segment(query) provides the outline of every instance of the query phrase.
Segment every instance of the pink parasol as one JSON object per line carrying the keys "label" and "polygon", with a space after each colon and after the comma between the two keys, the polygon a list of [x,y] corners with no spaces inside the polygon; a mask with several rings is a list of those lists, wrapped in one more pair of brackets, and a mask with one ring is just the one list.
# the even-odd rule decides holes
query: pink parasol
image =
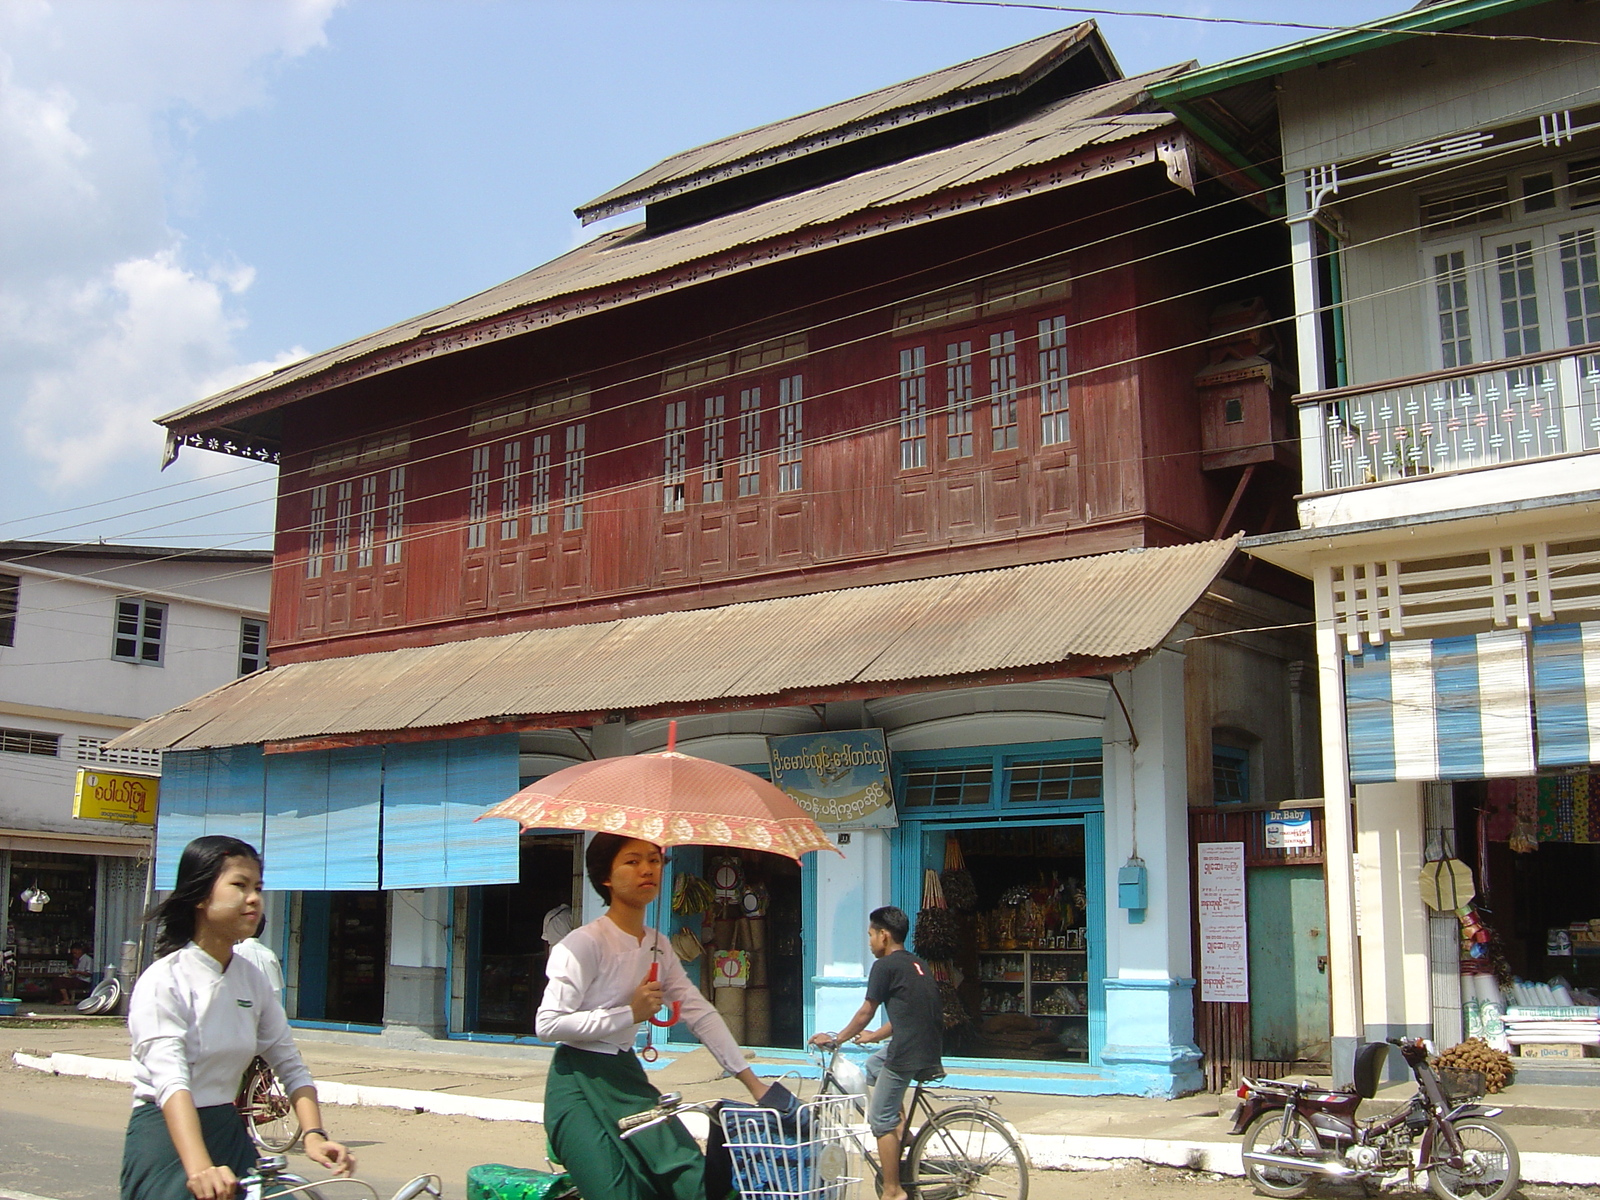
{"label": "pink parasol", "polygon": [[487,810],[477,818],[514,818],[524,827],[613,833],[663,846],[705,845],[765,851],[798,860],[804,853],[826,849],[841,853],[826,834],[790,797],[770,783],[742,769],[675,752],[675,721],[666,752],[602,759],[573,765],[551,774]]}

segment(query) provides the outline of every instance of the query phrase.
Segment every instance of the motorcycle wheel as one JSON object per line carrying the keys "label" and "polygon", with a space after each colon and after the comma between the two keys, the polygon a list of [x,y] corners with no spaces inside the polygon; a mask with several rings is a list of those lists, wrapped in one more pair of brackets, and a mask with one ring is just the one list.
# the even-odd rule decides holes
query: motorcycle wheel
{"label": "motorcycle wheel", "polygon": [[[1257,1151],[1303,1156],[1321,1153],[1317,1136],[1307,1120],[1298,1114],[1292,1116],[1288,1139],[1282,1138],[1283,1114],[1279,1111],[1265,1114],[1252,1123],[1244,1135],[1242,1152],[1246,1154]],[[1288,1167],[1250,1163],[1245,1164],[1247,1177],[1258,1191],[1277,1200],[1293,1200],[1306,1194],[1316,1177],[1315,1172],[1301,1172]]]}
{"label": "motorcycle wheel", "polygon": [[1431,1164],[1428,1169],[1430,1189],[1439,1200],[1506,1200],[1520,1184],[1520,1158],[1510,1139],[1498,1125],[1483,1117],[1455,1121],[1454,1126],[1467,1160],[1465,1169],[1454,1168],[1442,1163]]}

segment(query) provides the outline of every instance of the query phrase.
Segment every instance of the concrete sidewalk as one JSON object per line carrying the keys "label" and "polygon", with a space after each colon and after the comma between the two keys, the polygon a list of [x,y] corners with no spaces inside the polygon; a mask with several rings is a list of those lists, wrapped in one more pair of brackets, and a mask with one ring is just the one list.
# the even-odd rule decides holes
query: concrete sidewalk
{"label": "concrete sidewalk", "polygon": [[[298,1043],[325,1103],[379,1106],[498,1120],[542,1122],[544,1081],[549,1052],[541,1048],[435,1041],[408,1050],[330,1039],[316,1031],[296,1030]],[[1197,1095],[1174,1101],[1124,1097],[1072,1097],[1008,1092],[997,1099],[997,1109],[1023,1133],[1034,1166],[1044,1169],[1100,1169],[1129,1160],[1240,1176],[1240,1139],[1229,1135],[1234,1096]],[[1497,1120],[1507,1126],[1521,1154],[1524,1179],[1536,1183],[1600,1186],[1600,1088],[1514,1085],[1490,1101],[1506,1110]],[[21,1067],[125,1082],[129,1077],[126,1030],[118,1023],[0,1021],[0,1056]],[[735,1094],[708,1053],[698,1049],[685,1053],[675,1048],[650,1070],[652,1083],[695,1099]],[[780,1077],[797,1063],[762,1058],[755,1067],[765,1077]],[[1372,1103],[1407,1099],[1412,1089],[1397,1085]]]}

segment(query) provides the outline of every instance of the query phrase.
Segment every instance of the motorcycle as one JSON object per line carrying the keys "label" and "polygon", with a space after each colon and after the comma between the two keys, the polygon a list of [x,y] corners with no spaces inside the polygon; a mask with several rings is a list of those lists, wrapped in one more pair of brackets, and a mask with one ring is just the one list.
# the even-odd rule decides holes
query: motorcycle
{"label": "motorcycle", "polygon": [[[1243,1079],[1231,1133],[1244,1135],[1242,1155],[1247,1176],[1258,1191],[1277,1200],[1303,1197],[1319,1177],[1367,1184],[1404,1172],[1410,1180],[1425,1171],[1431,1191],[1441,1200],[1506,1200],[1521,1182],[1519,1154],[1504,1130],[1490,1119],[1504,1110],[1475,1103],[1482,1090],[1449,1071],[1443,1081],[1430,1064],[1422,1039],[1394,1039],[1363,1045],[1356,1055],[1353,1084],[1331,1090],[1306,1082]],[[1357,1118],[1359,1105],[1376,1094],[1391,1045],[1396,1047],[1416,1078],[1418,1092],[1397,1111],[1370,1119]]]}

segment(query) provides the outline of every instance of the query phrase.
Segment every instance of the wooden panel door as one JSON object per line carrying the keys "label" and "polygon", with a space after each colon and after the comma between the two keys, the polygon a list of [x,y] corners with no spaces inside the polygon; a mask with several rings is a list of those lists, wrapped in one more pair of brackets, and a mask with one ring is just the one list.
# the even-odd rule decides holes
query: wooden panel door
{"label": "wooden panel door", "polygon": [[1252,1059],[1288,1062],[1328,1062],[1330,1038],[1325,886],[1321,866],[1255,867],[1247,871],[1247,925]]}

